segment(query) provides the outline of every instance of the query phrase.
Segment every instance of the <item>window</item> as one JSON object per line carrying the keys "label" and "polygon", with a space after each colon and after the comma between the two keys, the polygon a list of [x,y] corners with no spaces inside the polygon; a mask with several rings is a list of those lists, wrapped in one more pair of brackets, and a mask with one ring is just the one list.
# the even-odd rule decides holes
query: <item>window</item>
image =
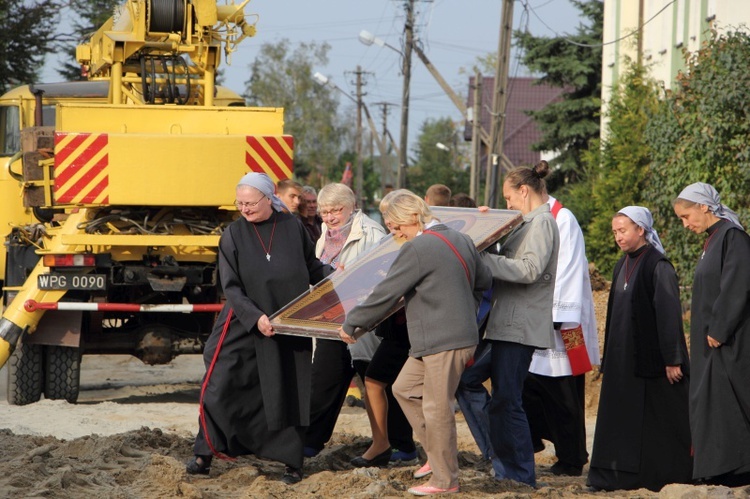
{"label": "window", "polygon": [[0,156],[11,156],[20,151],[21,147],[20,140],[20,109],[16,106],[0,106]]}

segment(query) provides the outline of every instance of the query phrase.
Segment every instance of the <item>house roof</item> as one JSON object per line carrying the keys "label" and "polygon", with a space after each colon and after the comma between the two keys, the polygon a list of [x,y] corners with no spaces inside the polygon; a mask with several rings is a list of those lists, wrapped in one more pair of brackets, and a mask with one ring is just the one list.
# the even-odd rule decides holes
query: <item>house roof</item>
{"label": "house roof", "polygon": [[[551,103],[561,99],[565,89],[544,84],[537,84],[540,79],[528,77],[509,78],[508,89],[508,97],[506,119],[504,134],[504,153],[515,166],[523,165],[530,166],[536,164],[541,158],[540,152],[531,150],[531,145],[539,141],[541,137],[541,133],[532,117],[528,116],[527,111],[533,111],[541,109]],[[492,101],[494,90],[494,77],[483,77],[482,86],[482,100],[481,123],[489,135],[491,127],[491,117]],[[470,76],[467,107],[474,108],[474,78]],[[471,140],[472,132],[471,124],[467,123],[464,133],[465,140]]]}

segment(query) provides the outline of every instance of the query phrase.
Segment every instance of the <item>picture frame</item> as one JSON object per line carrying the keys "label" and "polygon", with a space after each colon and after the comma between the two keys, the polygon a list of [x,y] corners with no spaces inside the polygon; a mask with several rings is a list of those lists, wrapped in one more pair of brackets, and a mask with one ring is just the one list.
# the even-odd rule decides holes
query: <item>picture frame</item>
{"label": "picture frame", "polygon": [[[388,235],[369,251],[363,254],[347,267],[330,275],[271,316],[270,321],[276,333],[298,336],[340,340],[338,331],[349,311],[366,299],[377,284],[384,279],[404,242]],[[477,208],[431,207],[431,211],[442,223],[471,237],[479,251],[486,249],[518,226],[523,219],[519,211],[492,209],[482,213]],[[380,320],[385,319],[404,306],[402,300]],[[366,331],[357,331],[354,336],[358,337]]]}

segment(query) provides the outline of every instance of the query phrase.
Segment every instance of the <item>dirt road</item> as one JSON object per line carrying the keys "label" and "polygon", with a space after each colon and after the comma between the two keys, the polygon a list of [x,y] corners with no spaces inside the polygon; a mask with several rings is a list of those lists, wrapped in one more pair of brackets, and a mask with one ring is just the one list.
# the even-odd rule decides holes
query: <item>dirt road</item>
{"label": "dirt road", "polygon": [[[8,406],[5,400],[5,370],[0,372],[0,498],[38,497],[59,498],[128,498],[325,497],[411,497],[405,490],[418,483],[411,476],[415,465],[382,469],[352,469],[348,460],[364,451],[368,443],[369,426],[363,409],[344,407],[333,438],[322,454],[305,462],[306,479],[290,488],[278,480],[283,468],[277,463],[250,458],[230,462],[216,461],[209,478],[186,476],[183,463],[192,455],[192,443],[197,426],[199,382],[203,374],[202,360],[197,356],[180,357],[169,366],[146,366],[136,359],[113,356],[84,356],[82,368],[82,390],[79,404],[45,400],[25,407]],[[616,497],[627,498],[686,497],[743,497],[748,497],[748,491],[671,485],[660,494],[644,491],[593,494],[585,489],[585,477],[557,477],[545,471],[554,461],[552,446],[537,456],[539,488],[535,489],[509,482],[497,482],[489,474],[489,467],[480,457],[460,412],[458,422],[462,497],[548,498]],[[589,420],[589,435],[593,434],[594,417]]]}

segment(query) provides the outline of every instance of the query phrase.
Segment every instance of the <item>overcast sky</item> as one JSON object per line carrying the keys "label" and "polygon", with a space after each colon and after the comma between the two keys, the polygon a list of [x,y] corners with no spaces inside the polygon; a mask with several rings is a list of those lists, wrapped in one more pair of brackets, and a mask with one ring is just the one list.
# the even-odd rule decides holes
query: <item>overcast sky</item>
{"label": "overcast sky", "polygon": [[[242,94],[249,75],[249,64],[254,60],[262,43],[274,43],[286,37],[293,42],[326,42],[331,45],[329,66],[314,68],[329,77],[343,90],[354,93],[353,72],[359,64],[368,73],[365,100],[379,126],[381,115],[374,102],[389,102],[394,104],[388,118],[388,127],[398,142],[402,85],[400,55],[387,47],[367,46],[358,41],[359,31],[368,30],[394,47],[401,47],[405,16],[403,0],[252,0],[245,8],[246,14],[258,14],[257,36],[244,40],[232,57],[231,66],[224,64],[225,86]],[[497,50],[500,28],[501,0],[425,0],[416,2],[416,33],[428,58],[454,89],[461,94],[466,95],[468,76],[459,74],[460,68],[470,69],[477,57]],[[575,33],[580,23],[578,10],[567,0],[515,0],[513,21],[514,29],[527,29],[535,35],[554,36]],[[461,115],[414,54],[411,85],[409,141],[412,145],[421,125],[428,118],[450,117],[459,122]],[[50,68],[55,59],[51,59],[44,74],[47,82],[60,79]],[[510,70],[511,77],[529,75],[513,61]],[[342,110],[353,112],[342,95]]]}

